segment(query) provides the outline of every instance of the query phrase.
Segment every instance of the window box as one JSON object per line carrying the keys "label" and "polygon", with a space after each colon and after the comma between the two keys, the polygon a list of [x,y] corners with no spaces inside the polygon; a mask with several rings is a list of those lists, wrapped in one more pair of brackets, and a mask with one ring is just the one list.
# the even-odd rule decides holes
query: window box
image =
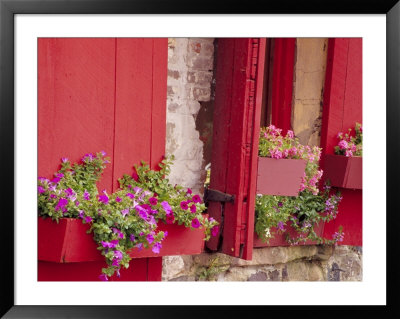
{"label": "window box", "polygon": [[[66,218],[60,219],[58,224],[49,218],[44,219],[40,217],[38,219],[38,259],[44,261],[62,263],[97,261],[104,260],[91,234],[86,233],[90,226],[82,223],[80,219]],[[170,225],[159,222],[158,230],[168,231],[168,236],[163,240],[161,249],[159,254],[155,254],[149,249],[142,249],[140,252],[137,248],[131,249],[130,256],[133,258],[158,257],[170,255],[189,255],[200,254],[204,248],[204,228],[200,229],[190,229],[180,225],[174,224]]]}
{"label": "window box", "polygon": [[[289,225],[285,226],[286,231],[281,234],[277,233],[274,234],[274,238],[270,238],[269,243],[263,241],[258,237],[256,232],[254,232],[253,247],[265,247],[286,246],[290,246],[292,245],[286,241],[286,235],[289,234],[290,238],[297,238],[299,235],[299,233],[295,231],[295,229]],[[324,226],[324,222],[320,222],[318,225],[314,226],[314,231],[319,237],[323,237]],[[297,245],[313,245],[318,244],[314,241],[309,240],[305,242],[301,242]],[[271,228],[272,233],[277,230],[275,228]]]}
{"label": "window box", "polygon": [[357,156],[353,157],[348,157],[339,155],[325,154],[324,169],[324,177],[326,180],[330,179],[331,186],[350,189],[362,189],[362,157]]}
{"label": "window box", "polygon": [[301,159],[277,159],[265,157],[258,157],[257,189],[257,194],[269,195],[292,196],[297,196],[299,191],[302,178],[303,177],[306,165],[306,161]]}

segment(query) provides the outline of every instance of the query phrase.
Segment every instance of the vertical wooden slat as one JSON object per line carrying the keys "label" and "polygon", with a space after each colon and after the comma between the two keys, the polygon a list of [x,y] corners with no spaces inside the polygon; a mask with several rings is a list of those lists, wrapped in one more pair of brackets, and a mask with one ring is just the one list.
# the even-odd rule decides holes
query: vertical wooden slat
{"label": "vertical wooden slat", "polygon": [[153,61],[152,70],[153,74],[152,102],[151,146],[151,166],[154,170],[162,159],[165,152],[166,126],[166,109],[167,93],[168,45],[168,38],[160,39],[153,39]]}
{"label": "vertical wooden slat", "polygon": [[[54,172],[58,170],[61,162],[61,157],[68,157],[72,162],[76,162],[86,153],[95,153],[102,150],[112,155],[113,145],[114,99],[115,47],[113,39],[40,38],[38,43],[38,176],[52,177]],[[112,169],[110,164],[106,169],[101,180],[98,184],[99,189],[106,189],[111,192],[112,176]]]}
{"label": "vertical wooden slat", "polygon": [[291,129],[292,96],[293,88],[294,60],[296,39],[294,38],[278,38],[274,40],[274,53],[272,82],[271,111],[271,115],[272,119],[271,123],[284,130],[284,132]]}
{"label": "vertical wooden slat", "polygon": [[129,38],[118,38],[116,44],[116,104],[115,133],[114,170],[113,183],[114,191],[118,186],[118,179],[124,174],[132,174],[134,164],[140,164],[141,159],[150,164],[151,156],[152,103],[153,97],[153,39]]}
{"label": "vertical wooden slat", "polygon": [[[339,38],[337,39],[329,39],[328,46],[328,55],[326,77],[324,91],[323,118],[321,132],[321,147],[323,148],[320,166],[324,170],[324,154],[334,154],[334,147],[338,143],[337,132],[345,132],[349,128],[353,128],[356,122],[362,122],[362,39],[355,39],[349,38],[343,39]],[[362,245],[362,190],[340,189],[342,193],[343,199],[339,206],[339,213],[336,219],[324,225],[324,236],[329,239],[337,231],[339,226],[343,226],[343,230],[345,234],[344,241],[338,244],[345,245],[354,245],[358,246]]]}
{"label": "vertical wooden slat", "polygon": [[[228,145],[230,130],[232,129],[231,122],[232,87],[233,73],[233,59],[234,55],[235,39],[219,39],[218,44],[216,74],[216,80],[214,114],[212,149],[211,173],[210,188],[226,192],[226,187],[228,163],[228,159],[229,145]],[[208,215],[218,221],[221,225],[221,234],[224,229],[222,217],[222,205],[218,202],[210,202],[208,208]],[[217,250],[221,238],[219,237],[212,237],[205,245],[212,250]]]}

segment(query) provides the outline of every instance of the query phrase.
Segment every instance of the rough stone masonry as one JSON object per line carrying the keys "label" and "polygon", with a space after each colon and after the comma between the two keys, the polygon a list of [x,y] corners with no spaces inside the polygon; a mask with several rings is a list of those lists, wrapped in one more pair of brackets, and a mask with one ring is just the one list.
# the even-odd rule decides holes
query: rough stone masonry
{"label": "rough stone masonry", "polygon": [[[361,247],[341,246],[319,246],[270,247],[254,249],[252,261],[246,261],[219,253],[205,253],[194,256],[169,256],[163,258],[163,266],[162,281],[193,281],[198,280],[223,281],[362,281],[362,251]],[[200,139],[200,133],[196,129],[196,118],[201,107],[201,102],[211,101],[211,84],[213,76],[214,38],[170,38],[168,53],[167,129],[166,154],[175,156],[175,162],[171,170],[170,181],[193,189],[196,193],[201,191],[205,178],[203,155],[203,143]],[[320,128],[322,97],[325,72],[327,39],[299,39],[296,44],[296,60],[293,93],[293,103],[292,126],[296,135],[300,137],[302,143],[310,145],[318,145]]]}

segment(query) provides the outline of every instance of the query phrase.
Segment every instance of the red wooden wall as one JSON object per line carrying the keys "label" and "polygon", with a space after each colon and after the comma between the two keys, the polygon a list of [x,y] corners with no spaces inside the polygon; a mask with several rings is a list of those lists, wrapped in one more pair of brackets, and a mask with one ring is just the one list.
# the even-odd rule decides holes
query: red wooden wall
{"label": "red wooden wall", "polygon": [[[323,118],[321,133],[321,145],[323,152],[321,159],[321,168],[324,168],[323,154],[334,154],[334,146],[337,145],[338,140],[336,136],[338,132],[345,132],[350,128],[354,128],[355,122],[362,122],[362,38],[337,38],[335,39],[329,39],[328,48],[328,56],[325,85],[324,89]],[[339,207],[339,213],[336,219],[325,225],[324,234],[327,237],[332,237],[333,233],[337,231],[338,227],[342,224],[345,235],[344,241],[339,244],[361,246],[362,244],[362,190],[340,189],[343,195],[343,199]]]}
{"label": "red wooden wall", "polygon": [[[111,159],[98,186],[99,190],[105,189],[110,193],[118,187],[117,180],[125,173],[131,174],[133,165],[145,160],[154,168],[164,155],[165,147],[167,59],[167,39],[111,38],[40,38],[38,42],[38,175],[49,178],[59,167],[61,157],[67,157],[73,162],[78,161],[85,153],[94,153],[104,150]],[[137,267],[145,267],[146,276],[141,276],[139,280],[146,280],[150,278],[161,280],[161,257],[139,262]],[[152,275],[146,271],[149,267],[153,269]]]}

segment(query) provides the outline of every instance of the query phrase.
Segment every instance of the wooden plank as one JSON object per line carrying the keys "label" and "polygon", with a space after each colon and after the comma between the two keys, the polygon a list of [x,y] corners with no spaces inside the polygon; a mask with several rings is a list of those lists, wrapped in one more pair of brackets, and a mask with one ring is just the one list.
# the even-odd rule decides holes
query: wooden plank
{"label": "wooden plank", "polygon": [[[38,175],[49,178],[53,177],[53,173],[59,169],[62,157],[68,157],[72,162],[76,162],[87,153],[95,153],[103,150],[109,154],[113,152],[114,100],[115,56],[115,39],[53,38],[39,38],[38,43]],[[112,175],[112,169],[110,164],[106,169],[101,180],[98,184],[99,188],[111,191]]]}
{"label": "wooden plank", "polygon": [[[213,135],[212,144],[211,171],[210,188],[226,193],[226,189],[228,162],[228,157],[229,147],[228,143],[231,126],[232,83],[233,75],[233,63],[235,40],[231,39],[218,39],[218,45],[216,71],[216,81],[214,111]],[[218,221],[221,225],[221,234],[224,229],[222,222],[222,205],[218,202],[210,202],[208,208],[208,215]],[[221,239],[219,235],[211,238],[205,245],[212,250],[217,250]]]}
{"label": "wooden plank", "polygon": [[[323,117],[321,132],[321,146],[323,149],[320,163],[321,169],[325,168],[324,158],[326,154],[334,154],[334,146],[338,144],[337,133],[345,131],[350,127],[354,127],[355,122],[361,122],[362,112],[362,40],[349,38],[343,39],[338,38],[336,39],[329,39],[328,46],[328,55],[326,76],[324,92]],[[343,226],[343,230],[345,234],[343,242],[338,244],[362,246],[362,190],[339,189],[342,193],[343,199],[339,206],[339,213],[336,219],[326,224],[324,228],[324,236],[330,239],[338,229],[339,226]]]}
{"label": "wooden plank", "polygon": [[162,159],[165,153],[166,127],[166,112],[167,90],[168,48],[168,38],[160,38],[158,39],[153,39],[153,54],[152,79],[153,83],[152,94],[152,109],[151,140],[151,157],[150,162],[152,168],[156,169],[159,163]]}
{"label": "wooden plank", "polygon": [[146,281],[161,281],[162,277],[162,257],[154,257],[150,258],[146,258],[147,262],[147,276]]}
{"label": "wooden plank", "polygon": [[153,94],[153,39],[129,38],[118,38],[116,41],[116,96],[115,119],[115,132],[113,170],[113,185],[114,191],[118,186],[117,180],[125,174],[133,174],[133,165],[138,164],[143,160],[150,164],[151,155],[152,104]]}
{"label": "wooden plank", "polygon": [[254,110],[252,120],[251,118],[252,133],[249,140],[251,149],[250,150],[248,166],[249,175],[247,183],[248,183],[247,202],[245,216],[245,220],[241,223],[246,225],[245,236],[243,242],[244,243],[243,258],[250,261],[252,258],[254,231],[255,206],[256,186],[258,153],[258,149],[260,129],[260,121],[263,98],[265,72],[266,52],[266,44],[267,40],[263,38],[258,39],[257,66],[257,71],[254,78],[255,82],[254,103]]}
{"label": "wooden plank", "polygon": [[293,86],[294,63],[295,57],[295,50],[296,38],[275,38],[274,53],[272,83],[271,111],[272,121],[271,123],[284,130],[284,132],[291,129],[292,98]]}

